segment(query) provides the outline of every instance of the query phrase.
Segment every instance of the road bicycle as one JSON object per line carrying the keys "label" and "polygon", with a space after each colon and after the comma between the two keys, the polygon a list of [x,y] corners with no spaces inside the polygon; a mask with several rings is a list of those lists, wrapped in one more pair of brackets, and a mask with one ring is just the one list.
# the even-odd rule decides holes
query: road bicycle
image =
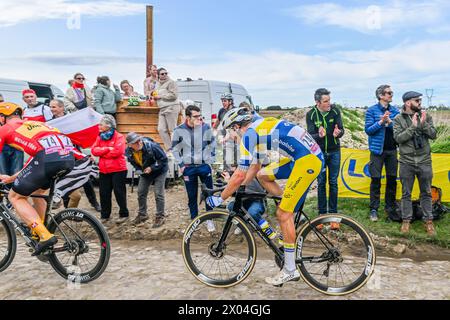
{"label": "road bicycle", "polygon": [[[103,226],[93,215],[83,210],[75,208],[65,209],[55,214],[51,213],[56,180],[52,180],[49,195],[33,195],[29,197],[45,199],[47,204],[44,223],[48,230],[58,238],[58,243],[36,256],[40,261],[49,263],[59,275],[71,282],[78,283],[87,283],[96,279],[103,273],[108,264],[110,256],[110,241],[108,235]],[[17,244],[16,231],[23,237],[30,253],[34,253],[39,239],[31,234],[31,229],[24,223],[19,220],[14,213],[11,205],[5,196],[9,193],[4,184],[0,184],[0,272],[4,271],[12,262],[15,256]]]}
{"label": "road bicycle", "polygon": [[[242,205],[245,200],[273,199],[277,205],[281,201],[281,197],[270,197],[265,193],[246,193],[242,187],[234,194],[235,200],[231,210],[213,210],[200,215],[193,220],[184,233],[182,251],[185,264],[194,277],[204,284],[213,287],[225,288],[237,285],[246,279],[252,271],[256,262],[257,252],[255,233],[274,252],[276,265],[281,269],[284,263],[284,249],[277,239],[270,239]],[[314,289],[327,295],[345,295],[353,292],[365,285],[374,271],[376,256],[374,243],[368,232],[356,221],[342,214],[333,214],[321,215],[311,220],[301,207],[294,218],[297,237],[295,242],[296,264],[303,280]],[[221,191],[225,188],[209,189],[202,185],[201,201]]]}

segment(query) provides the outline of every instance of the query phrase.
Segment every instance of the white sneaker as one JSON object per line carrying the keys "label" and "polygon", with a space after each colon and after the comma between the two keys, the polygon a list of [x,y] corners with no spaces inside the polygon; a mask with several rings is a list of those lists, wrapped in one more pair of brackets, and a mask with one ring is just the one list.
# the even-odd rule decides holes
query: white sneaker
{"label": "white sneaker", "polygon": [[211,220],[207,220],[206,223],[206,225],[208,232],[212,232],[211,233],[215,231],[216,230],[214,222]]}
{"label": "white sneaker", "polygon": [[283,268],[278,274],[273,277],[266,277],[265,279],[266,283],[270,284],[274,286],[280,286],[287,282],[292,281],[298,281],[300,278],[300,274],[298,270],[296,269],[293,273],[289,273]]}
{"label": "white sneaker", "polygon": [[242,231],[241,229],[237,227],[234,232],[234,235],[239,235],[243,232]]}

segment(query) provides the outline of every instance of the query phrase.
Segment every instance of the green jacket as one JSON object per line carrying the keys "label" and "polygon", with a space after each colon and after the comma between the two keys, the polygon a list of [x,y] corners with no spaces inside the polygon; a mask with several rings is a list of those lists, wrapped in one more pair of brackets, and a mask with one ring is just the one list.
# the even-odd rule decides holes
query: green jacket
{"label": "green jacket", "polygon": [[[420,117],[418,125],[415,129],[412,124],[412,115],[408,114],[404,110],[394,118],[394,138],[399,145],[399,151],[400,155],[399,162],[402,163],[416,165],[416,164],[431,163],[431,149],[429,139],[436,139],[436,130],[433,124],[432,118],[428,113],[426,116],[425,123],[420,123]],[[418,139],[422,140],[422,147],[416,149],[414,141]]]}
{"label": "green jacket", "polygon": [[116,113],[117,109],[116,103],[120,102],[122,99],[120,92],[121,91],[117,89],[114,91],[108,87],[102,84],[99,84],[93,88],[94,103],[95,109],[99,113],[103,114],[107,113],[112,114]]}

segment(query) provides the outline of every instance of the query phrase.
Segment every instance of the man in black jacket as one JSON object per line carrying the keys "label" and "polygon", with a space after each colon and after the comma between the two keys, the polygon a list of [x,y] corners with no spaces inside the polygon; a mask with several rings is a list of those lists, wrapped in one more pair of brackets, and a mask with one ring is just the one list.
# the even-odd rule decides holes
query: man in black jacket
{"label": "man in black jacket", "polygon": [[126,138],[128,146],[126,153],[127,159],[134,168],[141,173],[138,186],[138,200],[139,208],[138,215],[134,221],[137,224],[144,222],[148,219],[147,208],[147,197],[150,185],[154,184],[155,201],[157,210],[153,228],[159,227],[164,223],[165,215],[165,182],[168,169],[168,160],[166,155],[161,147],[150,139],[145,137],[140,136],[134,132],[130,132]]}
{"label": "man in black jacket", "polygon": [[318,206],[319,214],[334,213],[338,212],[337,207],[338,185],[337,181],[339,173],[341,153],[339,140],[344,134],[344,130],[340,110],[330,103],[330,91],[324,88],[319,88],[315,93],[316,106],[306,114],[307,131],[316,141],[324,154],[326,167],[328,168],[329,194],[328,205],[327,204],[326,186],[327,174],[326,169],[318,177]]}

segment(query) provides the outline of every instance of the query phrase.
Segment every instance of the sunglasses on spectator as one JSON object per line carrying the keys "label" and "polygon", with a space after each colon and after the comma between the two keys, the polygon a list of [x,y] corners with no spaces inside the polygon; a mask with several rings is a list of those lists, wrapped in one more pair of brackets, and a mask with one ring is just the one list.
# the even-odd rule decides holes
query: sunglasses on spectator
{"label": "sunglasses on spectator", "polygon": [[200,114],[198,115],[194,115],[190,117],[195,118],[197,119],[202,117],[202,115]]}
{"label": "sunglasses on spectator", "polygon": [[76,80],[85,80],[84,76],[83,78],[78,78],[77,76]]}
{"label": "sunglasses on spectator", "polygon": [[167,75],[169,73],[166,72],[164,73],[160,73],[160,75]]}
{"label": "sunglasses on spectator", "polygon": [[393,91],[389,91],[384,93],[387,94],[391,96],[393,96],[394,92]]}

